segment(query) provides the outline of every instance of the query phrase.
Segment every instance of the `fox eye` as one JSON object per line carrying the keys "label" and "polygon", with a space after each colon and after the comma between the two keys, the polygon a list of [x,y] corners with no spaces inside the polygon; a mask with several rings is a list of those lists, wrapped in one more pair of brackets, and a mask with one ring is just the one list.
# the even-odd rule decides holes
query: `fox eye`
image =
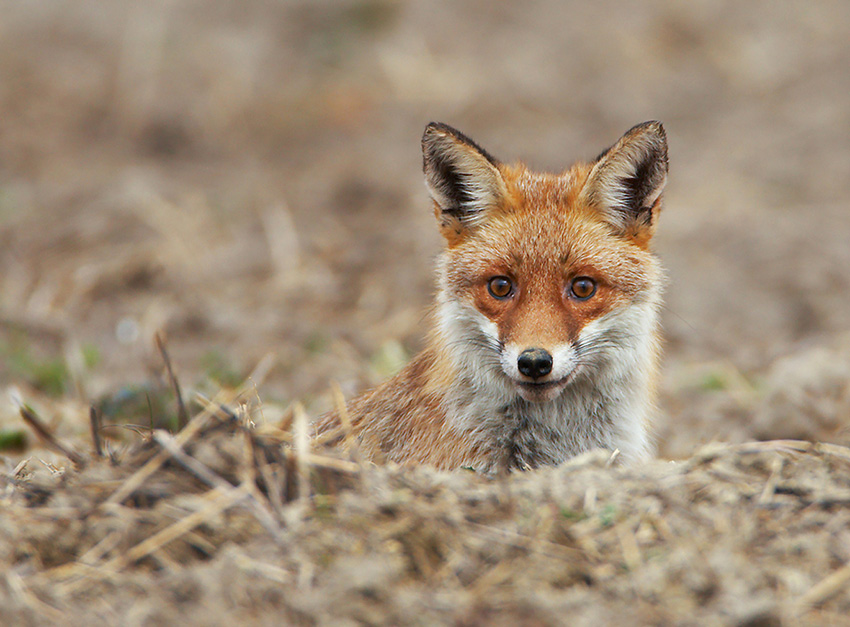
{"label": "fox eye", "polygon": [[587,300],[595,294],[596,288],[596,282],[592,279],[588,277],[577,277],[571,282],[570,291],[574,297],[579,300]]}
{"label": "fox eye", "polygon": [[491,278],[488,282],[488,290],[491,296],[500,300],[508,298],[514,292],[514,285],[510,278],[503,276],[498,276]]}

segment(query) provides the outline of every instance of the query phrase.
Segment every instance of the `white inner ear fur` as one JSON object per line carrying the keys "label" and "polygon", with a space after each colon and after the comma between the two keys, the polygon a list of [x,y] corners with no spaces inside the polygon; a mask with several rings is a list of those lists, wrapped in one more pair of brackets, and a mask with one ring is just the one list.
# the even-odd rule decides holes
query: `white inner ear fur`
{"label": "white inner ear fur", "polygon": [[426,179],[426,185],[432,197],[443,211],[460,211],[460,216],[464,221],[473,222],[488,209],[497,205],[506,193],[506,187],[500,172],[489,160],[474,149],[459,142],[448,136],[442,136],[432,148],[434,156],[449,162],[459,175],[457,181],[470,200],[457,205],[452,198],[448,187],[451,183],[440,177],[437,169],[428,169]]}
{"label": "white inner ear fur", "polygon": [[[597,203],[610,210],[606,214],[610,223],[616,228],[621,230],[627,227],[634,208],[629,207],[629,191],[622,181],[636,176],[639,167],[659,152],[659,144],[662,140],[654,132],[646,131],[635,136],[626,135],[594,166],[588,177],[588,181],[582,193],[582,199]],[[648,191],[642,201],[643,206],[652,207],[661,195],[666,184],[667,174],[665,170],[652,189]]]}

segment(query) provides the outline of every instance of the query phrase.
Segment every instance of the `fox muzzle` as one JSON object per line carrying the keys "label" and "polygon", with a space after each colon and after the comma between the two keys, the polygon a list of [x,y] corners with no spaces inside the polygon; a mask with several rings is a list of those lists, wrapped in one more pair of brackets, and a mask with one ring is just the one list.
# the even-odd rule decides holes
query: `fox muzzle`
{"label": "fox muzzle", "polygon": [[518,371],[523,375],[534,379],[538,379],[547,375],[552,371],[553,363],[552,355],[544,349],[540,348],[530,348],[523,351],[519,356],[517,362]]}

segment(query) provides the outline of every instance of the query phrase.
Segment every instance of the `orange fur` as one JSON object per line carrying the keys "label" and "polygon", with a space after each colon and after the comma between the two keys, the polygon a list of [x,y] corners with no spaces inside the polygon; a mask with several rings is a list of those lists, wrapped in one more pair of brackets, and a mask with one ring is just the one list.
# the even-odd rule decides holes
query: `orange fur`
{"label": "orange fur", "polygon": [[[652,404],[658,349],[656,314],[660,302],[662,271],[648,247],[656,226],[667,169],[666,140],[660,123],[637,125],[593,163],[580,163],[560,174],[535,174],[522,165],[503,165],[458,131],[441,124],[429,124],[423,138],[425,172],[441,231],[447,244],[438,266],[438,293],[433,328],[426,347],[401,373],[348,404],[353,428],[368,459],[430,465],[445,469],[470,467],[486,472],[558,463],[577,453],[595,447],[619,448],[627,460],[644,459],[651,449],[647,426]],[[332,412],[320,419],[316,429],[323,433],[339,423]],[[572,291],[575,280],[594,287],[586,299]],[[507,295],[495,294],[490,287],[495,277],[512,289]]]}

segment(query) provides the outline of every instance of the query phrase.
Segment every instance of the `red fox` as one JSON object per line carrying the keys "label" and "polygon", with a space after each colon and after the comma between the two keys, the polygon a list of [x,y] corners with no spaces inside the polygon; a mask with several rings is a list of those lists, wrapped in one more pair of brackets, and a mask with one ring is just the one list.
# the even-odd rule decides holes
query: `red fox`
{"label": "red fox", "polygon": [[[577,454],[596,448],[618,449],[626,463],[647,458],[653,451],[648,426],[653,405],[659,354],[658,319],[664,272],[648,246],[657,225],[668,168],[666,135],[661,123],[653,121],[635,126],[591,163],[578,163],[560,174],[534,173],[521,164],[503,164],[462,133],[442,123],[429,123],[422,139],[425,179],[446,246],[438,260],[434,323],[424,350],[394,377],[349,403],[346,410],[363,455],[371,460],[430,465],[442,469],[471,468],[488,474],[558,464]],[[340,416],[334,412],[321,417],[316,429],[321,434],[339,428]]]}

